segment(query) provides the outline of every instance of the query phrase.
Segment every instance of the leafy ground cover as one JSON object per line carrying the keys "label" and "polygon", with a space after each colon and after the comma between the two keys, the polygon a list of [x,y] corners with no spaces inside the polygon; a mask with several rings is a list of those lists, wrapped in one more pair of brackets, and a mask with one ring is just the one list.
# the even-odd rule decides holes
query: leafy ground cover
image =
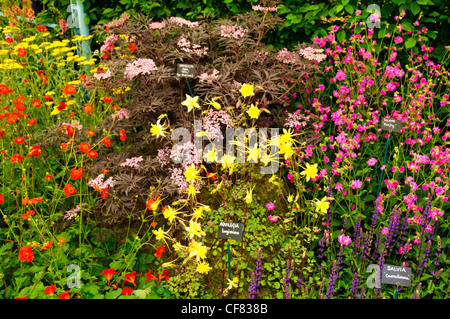
{"label": "leafy ground cover", "polygon": [[[6,18],[2,22],[0,49],[1,87],[0,142],[1,161],[0,188],[0,258],[0,298],[123,298],[280,298],[364,299],[387,298],[448,298],[450,292],[448,249],[450,244],[449,223],[449,115],[448,46],[438,62],[431,59],[434,48],[428,45],[427,30],[419,20],[404,24],[406,11],[398,11],[395,28],[377,27],[380,16],[355,10],[350,18],[333,25],[327,34],[291,48],[276,49],[264,43],[264,37],[284,23],[271,7],[254,6],[252,11],[225,19],[190,21],[176,16],[155,21],[147,16],[123,14],[115,20],[94,27],[92,37],[63,35],[42,25],[8,25]],[[387,264],[411,269],[410,286],[381,284],[377,281]],[[220,221],[243,223],[242,240],[217,238]],[[82,43],[99,38],[99,50],[87,57],[81,54]],[[193,65],[196,72],[191,76],[177,76],[179,64]],[[233,152],[227,150],[228,132],[242,132],[232,145]],[[400,127],[382,127],[386,118]]]}

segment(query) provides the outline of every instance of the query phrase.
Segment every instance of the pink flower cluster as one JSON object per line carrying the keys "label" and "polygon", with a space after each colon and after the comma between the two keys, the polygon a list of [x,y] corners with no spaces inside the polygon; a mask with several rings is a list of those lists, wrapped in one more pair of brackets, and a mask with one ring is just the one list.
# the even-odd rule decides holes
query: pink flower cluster
{"label": "pink flower cluster", "polygon": [[199,26],[199,22],[192,22],[187,20],[180,17],[170,17],[169,20],[172,23],[177,24],[180,26],[187,26],[191,28],[197,27]]}
{"label": "pink flower cluster", "polygon": [[263,7],[259,5],[253,5],[252,8],[254,11],[269,12],[277,12],[278,10],[278,8],[276,7]]}
{"label": "pink flower cluster", "polygon": [[130,17],[128,13],[124,12],[120,17],[119,19],[113,20],[113,21],[106,24],[107,27],[113,27],[122,26]]}
{"label": "pink flower cluster", "polygon": [[210,83],[213,81],[218,79],[218,77],[219,71],[215,69],[209,74],[206,72],[199,74],[198,77],[200,83],[206,82]]}
{"label": "pink flower cluster", "polygon": [[138,157],[128,158],[123,163],[119,164],[120,166],[125,167],[129,167],[138,168],[139,166],[139,164],[137,164],[143,160],[143,157],[141,156]]}
{"label": "pink flower cluster", "polygon": [[114,186],[115,182],[112,177],[110,177],[105,181],[103,181],[104,177],[104,175],[103,173],[99,175],[94,179],[92,179],[88,181],[88,186],[94,187],[96,186],[102,189],[112,187]]}
{"label": "pink flower cluster", "polygon": [[177,43],[181,50],[187,53],[194,53],[199,56],[201,56],[207,54],[208,48],[206,47],[201,47],[200,45],[191,43],[186,37],[185,35],[181,35],[178,40]]}
{"label": "pink flower cluster", "polygon": [[237,26],[222,25],[220,26],[221,32],[221,36],[224,37],[234,39],[236,40],[241,38],[245,36],[247,34],[248,30],[241,28],[243,27]]}
{"label": "pink flower cluster", "polygon": [[151,73],[151,71],[157,70],[157,68],[153,60],[149,58],[147,59],[139,58],[131,63],[127,64],[125,69],[124,76],[130,80],[134,79],[137,75],[142,74],[147,74]]}
{"label": "pink flower cluster", "polygon": [[105,53],[109,52],[107,51],[111,51],[114,49],[114,45],[118,38],[118,36],[114,34],[112,34],[106,38],[103,44],[100,49],[100,52]]}

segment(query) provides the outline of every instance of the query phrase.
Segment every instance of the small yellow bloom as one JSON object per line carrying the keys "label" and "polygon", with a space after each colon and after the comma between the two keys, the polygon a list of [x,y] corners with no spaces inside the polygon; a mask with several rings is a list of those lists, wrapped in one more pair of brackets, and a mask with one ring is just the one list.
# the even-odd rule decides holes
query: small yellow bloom
{"label": "small yellow bloom", "polygon": [[252,195],[253,188],[249,189],[251,190],[247,190],[245,198],[244,198],[246,203],[249,204],[252,202],[253,196],[252,197],[253,193]]}
{"label": "small yellow bloom", "polygon": [[212,269],[207,262],[203,262],[199,264],[198,264],[197,268],[197,272],[202,273],[207,273]]}
{"label": "small yellow bloom", "polygon": [[188,250],[189,252],[189,258],[195,256],[197,261],[201,261],[200,260],[205,258],[206,257],[207,249],[205,246],[203,246],[201,242],[192,241],[190,245]]}
{"label": "small yellow bloom", "polygon": [[321,214],[325,214],[325,213],[329,207],[330,203],[326,200],[329,199],[325,196],[322,200],[317,202],[316,205],[316,212],[320,212]]}
{"label": "small yellow bloom", "polygon": [[183,105],[187,107],[189,112],[194,108],[200,108],[200,106],[198,103],[198,96],[194,97],[192,97],[186,94],[186,100],[180,103]]}
{"label": "small yellow bloom", "polygon": [[306,181],[308,181],[317,177],[318,170],[317,168],[317,164],[311,165],[308,163],[306,163],[306,169],[299,174],[304,175],[306,175]]}
{"label": "small yellow bloom", "polygon": [[248,115],[249,113],[250,118],[255,119],[257,119],[259,117],[260,113],[261,112],[259,108],[253,105],[247,110]]}
{"label": "small yellow bloom", "polygon": [[253,96],[254,94],[254,89],[252,85],[250,84],[243,84],[240,89],[240,93],[241,93],[243,97]]}
{"label": "small yellow bloom", "polygon": [[186,180],[186,181],[191,182],[189,181],[194,181],[198,179],[198,172],[196,169],[194,164],[192,164],[188,167],[187,167],[184,173]]}

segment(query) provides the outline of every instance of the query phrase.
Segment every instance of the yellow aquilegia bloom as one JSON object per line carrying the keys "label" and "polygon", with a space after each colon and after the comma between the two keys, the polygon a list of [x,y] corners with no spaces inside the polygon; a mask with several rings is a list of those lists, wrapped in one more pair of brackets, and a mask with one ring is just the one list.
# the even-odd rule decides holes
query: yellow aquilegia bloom
{"label": "yellow aquilegia bloom", "polygon": [[209,263],[205,262],[201,262],[203,263],[198,264],[197,268],[197,272],[200,273],[207,273],[213,268],[209,266]]}
{"label": "yellow aquilegia bloom", "polygon": [[187,107],[188,108],[188,112],[192,111],[193,108],[200,108],[200,106],[198,103],[198,96],[194,97],[192,97],[186,94],[186,100],[180,103],[183,105]]}
{"label": "yellow aquilegia bloom", "polygon": [[326,200],[328,199],[325,195],[325,197],[321,199],[323,200],[317,201],[316,206],[316,212],[319,212],[324,215],[329,208],[330,203]]}
{"label": "yellow aquilegia bloom", "polygon": [[197,261],[203,260],[206,257],[207,249],[205,246],[203,246],[201,242],[198,242],[194,241],[192,242],[191,242],[188,249],[189,253],[189,258],[193,257],[195,256]]}
{"label": "yellow aquilegia bloom", "polygon": [[306,169],[299,174],[301,175],[305,175],[306,177],[306,181],[308,181],[317,177],[318,170],[317,168],[317,164],[311,165],[308,163],[306,163]]}
{"label": "yellow aquilegia bloom", "polygon": [[253,119],[257,119],[259,116],[261,111],[260,110],[257,106],[251,105],[251,106],[247,111],[248,115]]}
{"label": "yellow aquilegia bloom", "polygon": [[187,167],[184,173],[186,180],[186,181],[191,182],[189,181],[194,181],[198,179],[198,172],[195,167],[194,164],[192,164],[188,167]]}

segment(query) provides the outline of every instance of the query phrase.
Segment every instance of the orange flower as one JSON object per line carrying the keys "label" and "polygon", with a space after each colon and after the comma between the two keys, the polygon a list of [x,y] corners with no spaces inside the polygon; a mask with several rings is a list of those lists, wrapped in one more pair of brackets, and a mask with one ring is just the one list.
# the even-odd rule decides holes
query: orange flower
{"label": "orange flower", "polygon": [[64,292],[59,295],[59,299],[70,299],[69,291],[66,291]]}
{"label": "orange flower", "polygon": [[79,80],[83,82],[85,82],[87,78],[87,76],[85,75],[80,75],[78,79]]}
{"label": "orange flower", "polygon": [[133,273],[127,274],[125,276],[125,280],[122,284],[126,283],[124,282],[129,282],[133,284],[136,288],[135,279],[135,277],[139,275],[136,274],[136,271],[131,272]]}
{"label": "orange flower", "polygon": [[46,174],[45,179],[47,180],[51,180],[53,177],[53,175],[51,174]]}
{"label": "orange flower", "polygon": [[68,197],[76,193],[76,189],[71,185],[73,184],[68,184],[64,186],[64,192],[67,197]]}
{"label": "orange flower", "polygon": [[40,32],[46,32],[48,30],[46,26],[44,25],[38,25],[37,27],[37,31]]}
{"label": "orange flower", "polygon": [[61,144],[60,148],[64,150],[66,150],[68,148],[68,144],[66,143],[61,143]]}
{"label": "orange flower", "polygon": [[120,134],[120,139],[121,141],[125,141],[126,139],[125,129],[123,129],[119,132]]}
{"label": "orange flower", "polygon": [[106,138],[103,138],[101,142],[107,147],[110,147],[111,146],[111,142],[109,138],[108,137],[104,137]]}
{"label": "orange flower", "polygon": [[90,104],[86,104],[83,108],[83,111],[89,114],[91,114],[94,108]]}
{"label": "orange flower", "polygon": [[129,288],[122,288],[121,294],[125,296],[130,296],[133,291],[133,289]]}
{"label": "orange flower", "polygon": [[63,90],[64,94],[69,95],[74,94],[76,93],[76,89],[75,86],[69,84],[65,86]]}
{"label": "orange flower", "polygon": [[146,275],[147,279],[144,281],[146,282],[150,280],[154,280],[157,279],[154,275],[153,276],[149,270]]}
{"label": "orange flower", "polygon": [[91,137],[95,137],[95,132],[92,130],[87,130],[86,133],[88,135]]}
{"label": "orange flower", "polygon": [[30,216],[35,214],[35,210],[28,210],[24,215],[23,213],[22,217],[24,220],[28,220]]}
{"label": "orange flower", "polygon": [[81,142],[79,146],[79,150],[84,153],[88,153],[90,148],[89,144],[85,143],[86,142]]}
{"label": "orange flower", "polygon": [[21,261],[25,261],[29,262],[33,261],[34,257],[34,254],[32,248],[28,246],[23,246],[25,247],[20,248],[19,253],[19,260]]}
{"label": "orange flower", "polygon": [[137,45],[134,43],[130,43],[128,46],[131,51],[137,51]]}
{"label": "orange flower", "polygon": [[43,248],[42,246],[41,251],[43,251],[45,249],[50,249],[52,247],[53,243],[52,241],[46,241],[48,242],[44,243]]}
{"label": "orange flower", "polygon": [[32,126],[32,125],[36,124],[37,120],[33,118],[28,121],[28,125]]}
{"label": "orange flower", "polygon": [[151,196],[153,197],[146,202],[146,207],[150,210],[155,211],[158,207],[161,201],[159,194],[158,196],[155,200],[153,196]]}
{"label": "orange flower", "polygon": [[102,273],[100,273],[100,275],[104,275],[107,278],[108,282],[108,287],[110,284],[110,280],[114,274],[119,274],[115,272],[114,273],[114,268],[109,268],[111,269],[104,269]]}
{"label": "orange flower", "polygon": [[79,169],[73,168],[72,168],[70,172],[70,177],[77,180],[78,179],[80,179],[83,175],[85,170],[82,168],[77,168]]}
{"label": "orange flower", "polygon": [[156,222],[152,222],[150,225],[154,227],[155,226],[158,224]]}
{"label": "orange flower", "polygon": [[15,143],[18,144],[22,144],[25,140],[25,138],[21,137],[16,137],[14,140]]}
{"label": "orange flower", "polygon": [[46,287],[44,291],[44,294],[50,295],[50,297],[53,297],[54,293],[56,289],[55,285],[51,285],[51,286]]}
{"label": "orange flower", "polygon": [[109,173],[110,171],[111,170],[103,169],[102,168],[102,173],[105,174]]}
{"label": "orange flower", "polygon": [[60,237],[58,243],[60,245],[61,245],[67,240],[63,237]]}
{"label": "orange flower", "polygon": [[88,154],[89,157],[93,159],[95,159],[98,155],[98,154],[95,150],[91,150]]}
{"label": "orange flower", "polygon": [[36,107],[37,108],[41,106],[41,102],[39,100],[35,99],[33,100],[32,101],[32,106]]}

